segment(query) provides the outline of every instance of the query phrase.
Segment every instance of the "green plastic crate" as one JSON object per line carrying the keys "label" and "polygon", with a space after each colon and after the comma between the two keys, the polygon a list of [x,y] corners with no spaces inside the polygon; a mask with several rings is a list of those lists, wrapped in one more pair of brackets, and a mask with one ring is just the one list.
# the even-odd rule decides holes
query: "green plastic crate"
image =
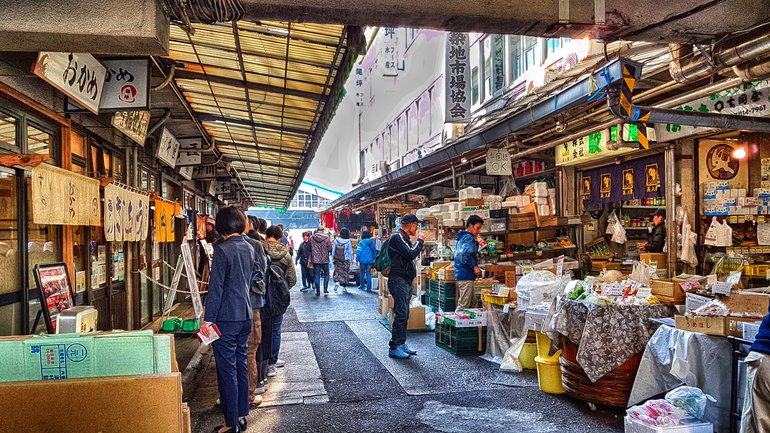
{"label": "green plastic crate", "polygon": [[199,330],[199,323],[197,319],[188,319],[183,322],[181,330],[187,333],[191,333],[195,332]]}
{"label": "green plastic crate", "polygon": [[175,317],[173,318],[169,318],[163,321],[161,328],[161,332],[177,332],[182,329],[183,321],[179,318]]}

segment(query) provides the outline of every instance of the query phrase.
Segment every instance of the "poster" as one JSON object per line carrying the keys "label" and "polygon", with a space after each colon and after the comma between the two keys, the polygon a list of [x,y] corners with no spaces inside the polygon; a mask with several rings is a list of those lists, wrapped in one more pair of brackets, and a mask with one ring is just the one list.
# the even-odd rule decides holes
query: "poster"
{"label": "poster", "polygon": [[97,226],[101,225],[100,184],[98,180],[94,179],[43,163],[31,170],[32,219],[34,223],[42,225],[60,225]]}
{"label": "poster", "polygon": [[81,293],[85,291],[86,289],[86,272],[84,271],[77,271],[76,274],[76,278],[75,293]]}
{"label": "poster", "polygon": [[207,234],[206,229],[206,225],[207,217],[204,215],[196,214],[195,217],[196,237],[199,239],[205,239]]}
{"label": "poster", "polygon": [[73,306],[72,293],[66,268],[63,263],[45,265],[36,265],[34,269],[36,282],[40,291],[41,307],[48,328],[48,332],[52,334],[56,332],[56,319],[62,311]]}
{"label": "poster", "polygon": [[732,153],[735,148],[742,145],[746,145],[746,143],[711,139],[704,139],[699,141],[699,183],[719,181],[727,181],[731,188],[748,188],[748,165],[747,158],[738,160],[732,157]]}
{"label": "poster", "polygon": [[655,197],[660,195],[665,196],[664,161],[662,155],[654,155],[629,161],[615,165],[601,167],[583,172],[581,186],[581,198],[586,206],[606,203]]}

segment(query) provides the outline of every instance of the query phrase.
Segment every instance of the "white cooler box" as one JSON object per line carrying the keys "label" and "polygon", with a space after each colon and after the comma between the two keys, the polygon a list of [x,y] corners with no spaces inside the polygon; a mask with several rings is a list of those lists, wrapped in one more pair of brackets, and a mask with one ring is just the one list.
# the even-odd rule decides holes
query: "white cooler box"
{"label": "white cooler box", "polygon": [[93,332],[97,330],[98,311],[93,306],[75,306],[61,312],[56,319],[56,334]]}
{"label": "white cooler box", "polygon": [[630,419],[626,415],[625,420],[625,433],[713,433],[714,429],[713,424],[707,422],[695,421],[695,423],[670,427],[653,427],[642,424]]}

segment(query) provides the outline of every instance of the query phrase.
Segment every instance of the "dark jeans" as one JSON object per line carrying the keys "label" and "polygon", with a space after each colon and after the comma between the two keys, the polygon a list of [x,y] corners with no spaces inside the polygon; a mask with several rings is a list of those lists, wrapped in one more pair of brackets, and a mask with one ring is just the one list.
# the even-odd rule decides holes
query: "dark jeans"
{"label": "dark jeans", "polygon": [[360,266],[360,290],[372,291],[372,276],[371,274],[372,264],[365,264],[361,263]]}
{"label": "dark jeans", "polygon": [[262,334],[263,336],[256,354],[258,366],[258,383],[266,379],[267,377],[267,371],[270,357],[272,353],[272,338],[273,318],[268,316],[267,314],[261,314],[262,326]]}
{"label": "dark jeans", "polygon": [[277,363],[279,353],[281,344],[281,331],[284,314],[273,318],[272,329],[272,342],[271,355],[269,358],[269,365],[273,365]]}
{"label": "dark jeans", "polygon": [[308,268],[306,264],[304,265],[300,264],[301,268],[302,286],[303,290],[305,288],[313,287],[314,283],[314,269]]}
{"label": "dark jeans", "polygon": [[317,293],[320,291],[320,286],[321,278],[323,278],[323,287],[325,292],[328,288],[329,276],[329,266],[328,262],[323,264],[314,264],[314,287]]}
{"label": "dark jeans", "polygon": [[225,424],[230,427],[237,426],[238,418],[249,416],[249,381],[247,361],[248,340],[252,327],[252,320],[230,322],[216,322],[221,333],[220,338],[212,343],[215,359],[219,393],[222,411],[225,417]]}
{"label": "dark jeans", "polygon": [[388,280],[388,287],[392,297],[394,298],[394,320],[392,324],[392,337],[389,343],[389,348],[394,349],[406,342],[406,333],[409,314],[409,303],[412,293],[412,285],[405,278],[398,276],[391,275]]}

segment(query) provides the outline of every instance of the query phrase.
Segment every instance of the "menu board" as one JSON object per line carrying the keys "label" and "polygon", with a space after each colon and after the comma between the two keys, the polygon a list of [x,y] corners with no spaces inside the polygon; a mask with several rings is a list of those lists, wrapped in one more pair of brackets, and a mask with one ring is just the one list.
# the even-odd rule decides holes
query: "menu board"
{"label": "menu board", "polygon": [[56,333],[56,317],[64,310],[74,306],[70,281],[65,264],[63,263],[52,263],[54,264],[35,265],[34,270],[34,274],[37,285],[40,292],[41,308],[42,313],[45,319],[48,333],[52,334]]}

